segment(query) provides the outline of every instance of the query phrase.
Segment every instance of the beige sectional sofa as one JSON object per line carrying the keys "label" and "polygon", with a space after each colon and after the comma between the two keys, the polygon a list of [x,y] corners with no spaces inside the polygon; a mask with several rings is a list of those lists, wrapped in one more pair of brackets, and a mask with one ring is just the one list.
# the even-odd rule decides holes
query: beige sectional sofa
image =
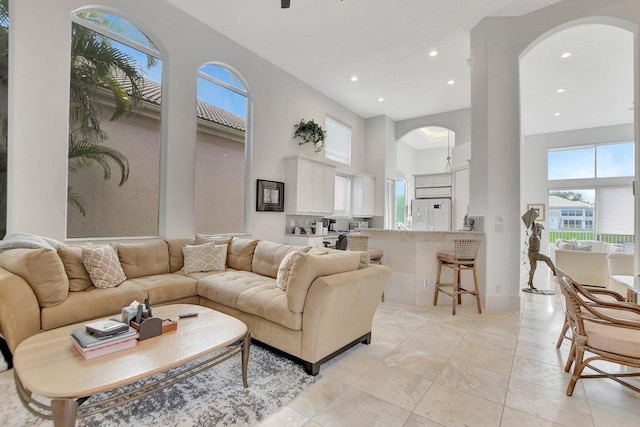
{"label": "beige sectional sofa", "polygon": [[[113,288],[95,288],[83,264],[82,248],[63,245],[56,249],[11,249],[0,253],[0,329],[12,351],[25,339],[41,331],[114,314],[135,300],[142,301],[148,297],[152,305],[175,303],[200,304],[231,315],[245,322],[251,330],[252,338],[284,353],[301,363],[309,374],[318,374],[321,363],[359,342],[370,343],[372,319],[391,272],[385,266],[369,265],[368,252],[351,252],[302,247],[244,238],[219,239],[215,244],[228,245],[224,270],[183,274],[183,246],[208,243],[208,239],[197,236],[197,239],[172,239],[143,243],[113,243],[126,278],[124,282]],[[297,252],[289,269],[286,291],[275,285],[279,267],[286,254],[293,251]]]}
{"label": "beige sectional sofa", "polygon": [[559,239],[550,245],[550,257],[556,267],[561,269],[576,281],[582,284],[586,284],[598,286],[607,287],[609,283],[609,276],[607,258],[608,254],[621,252],[622,248],[613,244],[605,242],[589,240],[578,240],[566,241]]}

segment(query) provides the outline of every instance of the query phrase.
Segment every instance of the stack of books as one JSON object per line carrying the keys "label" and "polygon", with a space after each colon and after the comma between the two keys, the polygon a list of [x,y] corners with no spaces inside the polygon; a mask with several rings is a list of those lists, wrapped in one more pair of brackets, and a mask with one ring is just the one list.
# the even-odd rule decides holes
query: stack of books
{"label": "stack of books", "polygon": [[85,359],[90,359],[122,350],[135,347],[137,343],[138,333],[135,329],[128,325],[119,321],[112,319],[95,322],[88,324],[83,328],[78,328],[73,330],[71,336],[72,342],[75,347]]}

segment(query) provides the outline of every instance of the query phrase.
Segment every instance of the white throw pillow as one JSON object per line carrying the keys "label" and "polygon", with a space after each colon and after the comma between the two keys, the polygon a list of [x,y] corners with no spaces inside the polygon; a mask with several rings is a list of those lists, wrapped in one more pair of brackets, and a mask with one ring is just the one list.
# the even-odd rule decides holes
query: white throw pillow
{"label": "white throw pillow", "polygon": [[184,274],[199,272],[220,271],[225,270],[226,265],[227,251],[228,245],[216,245],[214,241],[200,245],[187,245],[183,247],[184,265],[183,270]]}
{"label": "white throw pillow", "polygon": [[113,247],[106,245],[105,246],[87,247],[82,247],[82,260],[94,286],[101,288],[111,288],[117,286],[126,280],[126,276],[120,264],[118,256]]}
{"label": "white throw pillow", "polygon": [[276,278],[276,283],[277,287],[286,292],[288,284],[291,270],[294,262],[298,255],[299,255],[300,251],[293,251],[286,254],[282,260],[279,266]]}

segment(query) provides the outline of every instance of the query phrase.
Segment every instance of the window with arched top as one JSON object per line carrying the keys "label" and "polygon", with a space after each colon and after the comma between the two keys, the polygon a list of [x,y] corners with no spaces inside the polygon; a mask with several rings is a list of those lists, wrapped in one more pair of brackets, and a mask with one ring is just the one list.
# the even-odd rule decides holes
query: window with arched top
{"label": "window with arched top", "polygon": [[226,66],[215,64],[206,64],[199,69],[197,80],[197,127],[195,182],[195,206],[196,232],[208,234],[215,233],[245,233],[245,216],[248,212],[245,203],[246,182],[247,133],[249,117],[249,92],[238,74]]}
{"label": "window with arched top", "polygon": [[83,9],[73,14],[71,46],[67,234],[70,238],[125,237],[157,236],[159,232],[161,133],[161,114],[162,54],[150,38],[131,23],[111,12],[94,9]]}

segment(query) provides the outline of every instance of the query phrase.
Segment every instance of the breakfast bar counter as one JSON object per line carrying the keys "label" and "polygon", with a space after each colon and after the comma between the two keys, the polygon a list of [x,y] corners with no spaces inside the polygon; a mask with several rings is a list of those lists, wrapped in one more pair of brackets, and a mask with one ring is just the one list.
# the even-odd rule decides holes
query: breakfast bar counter
{"label": "breakfast bar counter", "polygon": [[[454,239],[459,238],[482,240],[477,260],[478,276],[482,300],[484,300],[486,259],[485,233],[476,231],[426,231],[371,229],[358,229],[360,233],[369,237],[368,245],[369,249],[380,249],[385,253],[381,263],[392,269],[393,273],[385,289],[385,301],[390,302],[418,305],[432,304],[438,268],[437,252],[453,252],[454,246]],[[473,281],[470,273],[463,273],[462,282],[464,287],[473,287]],[[475,296],[463,295],[462,304],[475,304]],[[451,271],[443,271],[443,281],[451,281]],[[450,305],[446,298],[442,298],[438,305]]]}

